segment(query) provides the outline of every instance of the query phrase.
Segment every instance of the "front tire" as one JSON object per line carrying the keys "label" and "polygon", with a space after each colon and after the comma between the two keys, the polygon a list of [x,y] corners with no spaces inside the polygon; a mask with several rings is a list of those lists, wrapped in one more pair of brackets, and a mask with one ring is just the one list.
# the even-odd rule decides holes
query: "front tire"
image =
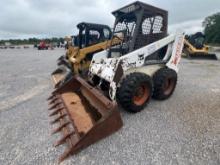
{"label": "front tire", "polygon": [[154,87],[153,98],[159,100],[163,100],[167,99],[171,96],[175,89],[177,81],[177,74],[174,70],[167,68],[161,68],[155,73],[153,77]]}
{"label": "front tire", "polygon": [[135,72],[134,72],[125,77],[122,82],[120,87],[118,88],[117,93],[117,100],[119,103],[126,111],[134,113],[141,111],[146,106],[150,99],[152,95],[152,82],[151,77],[143,73]]}

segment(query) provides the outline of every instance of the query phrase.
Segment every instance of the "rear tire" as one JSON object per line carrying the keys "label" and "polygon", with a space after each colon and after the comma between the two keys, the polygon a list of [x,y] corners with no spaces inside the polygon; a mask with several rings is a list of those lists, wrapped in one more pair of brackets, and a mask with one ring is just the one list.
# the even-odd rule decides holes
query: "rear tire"
{"label": "rear tire", "polygon": [[119,103],[126,111],[134,113],[141,111],[146,106],[150,99],[152,95],[152,82],[151,77],[143,73],[134,72],[136,73],[132,73],[125,77],[122,82],[120,88],[118,88],[117,93],[117,100]]}
{"label": "rear tire", "polygon": [[159,100],[164,100],[170,97],[174,91],[176,86],[177,80],[177,74],[174,70],[167,68],[163,68],[161,69],[160,69],[155,73],[153,77],[154,87],[153,98]]}

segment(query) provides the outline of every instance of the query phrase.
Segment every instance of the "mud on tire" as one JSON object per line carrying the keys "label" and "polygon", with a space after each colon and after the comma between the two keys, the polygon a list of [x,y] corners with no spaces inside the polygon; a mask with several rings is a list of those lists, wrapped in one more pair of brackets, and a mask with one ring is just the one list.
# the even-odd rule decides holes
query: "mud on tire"
{"label": "mud on tire", "polygon": [[155,73],[153,77],[154,87],[153,98],[159,100],[164,100],[170,97],[174,91],[176,86],[177,80],[177,74],[174,70],[167,68],[161,68]]}
{"label": "mud on tire", "polygon": [[120,88],[118,88],[117,93],[117,100],[118,102],[126,111],[134,113],[141,111],[146,105],[149,101],[152,95],[152,82],[151,77],[143,73],[136,72],[128,75],[123,79],[120,85]]}

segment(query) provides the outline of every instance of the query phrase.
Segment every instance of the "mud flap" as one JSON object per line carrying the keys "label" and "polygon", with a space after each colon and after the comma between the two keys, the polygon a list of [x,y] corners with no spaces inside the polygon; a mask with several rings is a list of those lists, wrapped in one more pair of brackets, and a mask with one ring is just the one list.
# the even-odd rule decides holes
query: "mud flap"
{"label": "mud flap", "polygon": [[54,118],[51,122],[51,124],[58,123],[59,127],[54,130],[53,133],[62,132],[63,137],[54,144],[54,147],[67,142],[67,148],[64,153],[60,156],[59,161],[60,162],[62,161],[70,155],[76,153],[82,149],[103,138],[108,136],[116,131],[122,127],[123,123],[115,101],[112,102],[96,89],[90,85],[83,79],[78,76],[75,76],[62,87],[54,91],[48,99],[50,107],[49,110],[51,111],[49,116],[54,116]]}

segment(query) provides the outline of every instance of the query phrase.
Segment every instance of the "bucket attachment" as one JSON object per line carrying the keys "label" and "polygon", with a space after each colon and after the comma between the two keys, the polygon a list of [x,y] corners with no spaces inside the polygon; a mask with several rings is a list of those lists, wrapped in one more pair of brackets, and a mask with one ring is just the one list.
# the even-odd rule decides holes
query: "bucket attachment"
{"label": "bucket attachment", "polygon": [[218,60],[217,56],[215,55],[217,54],[211,54],[207,53],[209,54],[205,53],[193,53],[195,54],[190,54],[188,55],[190,59],[207,59],[214,60]]}
{"label": "bucket attachment", "polygon": [[62,66],[61,66],[55,70],[51,75],[52,79],[53,82],[55,87],[64,79],[67,72],[66,68]]}
{"label": "bucket attachment", "polygon": [[58,123],[59,126],[55,129],[54,129],[52,133],[62,132],[63,137],[54,144],[55,147],[61,144],[66,143],[68,148],[65,151],[60,157],[58,162],[62,161],[70,155],[76,153],[82,149],[99,140],[110,135],[122,127],[123,123],[119,112],[117,109],[117,104],[115,101],[111,101],[105,96],[96,89],[91,86],[83,79],[78,76],[74,76],[63,86],[55,90],[52,94],[48,99],[50,108],[49,109],[49,116],[54,116],[53,120],[50,122],[51,124]]}
{"label": "bucket attachment", "polygon": [[65,83],[69,81],[73,76],[73,74],[71,70],[67,69],[66,69],[59,68],[55,70],[52,74],[52,78],[54,85],[55,88],[58,88],[64,85],[65,85]]}
{"label": "bucket attachment", "polygon": [[58,68],[51,74],[52,80],[55,86],[56,89],[59,85],[59,83],[62,83],[60,82],[66,78],[69,73],[70,71],[71,73],[71,66],[67,59],[66,60],[65,56],[62,56],[57,59],[57,64]]}

